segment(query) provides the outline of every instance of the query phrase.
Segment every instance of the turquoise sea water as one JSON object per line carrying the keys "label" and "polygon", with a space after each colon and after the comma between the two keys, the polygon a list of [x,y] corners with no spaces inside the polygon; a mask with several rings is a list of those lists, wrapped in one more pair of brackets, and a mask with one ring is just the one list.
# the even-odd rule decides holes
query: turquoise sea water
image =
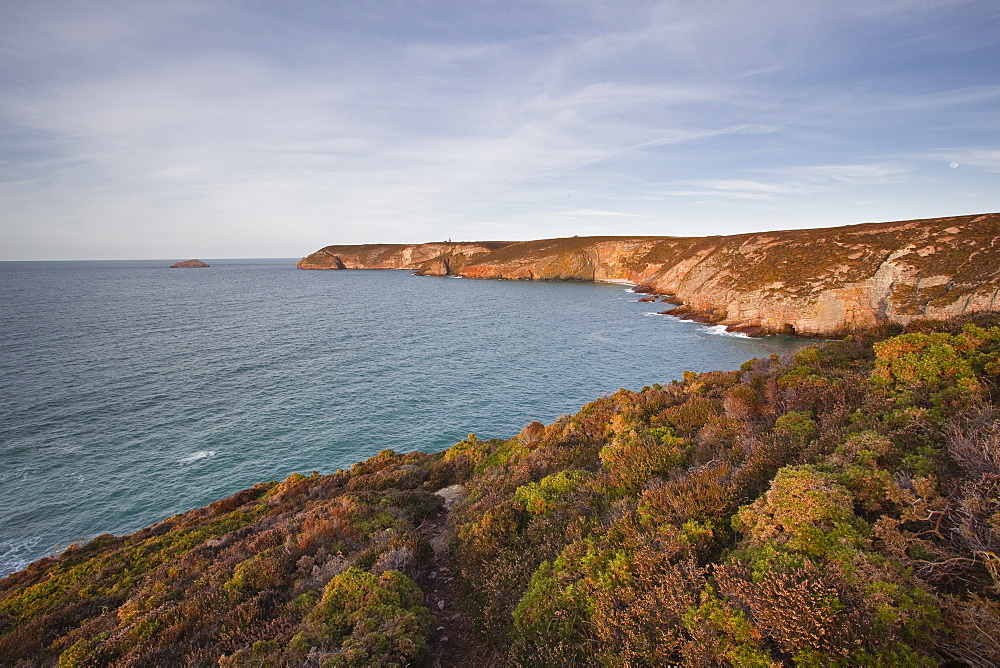
{"label": "turquoise sea water", "polygon": [[748,358],[797,350],[805,342],[779,337],[752,339],[722,335],[715,329],[654,314],[663,304],[639,303],[626,286],[611,284],[489,281],[418,277],[399,271],[302,271],[287,260],[209,260],[210,269],[166,269],[167,262],[3,262],[0,270],[0,577],[67,545],[106,532],[125,533],[264,481],[282,478],[293,472],[333,472],[385,449],[437,451],[473,432],[482,437],[510,437],[532,420],[549,422],[606,393],[679,378],[684,370],[734,369]]}

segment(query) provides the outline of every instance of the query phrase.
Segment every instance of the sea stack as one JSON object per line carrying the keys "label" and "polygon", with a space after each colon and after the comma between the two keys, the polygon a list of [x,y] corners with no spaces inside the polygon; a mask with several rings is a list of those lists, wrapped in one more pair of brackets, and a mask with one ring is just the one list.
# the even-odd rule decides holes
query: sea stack
{"label": "sea stack", "polygon": [[208,267],[211,266],[199,260],[195,259],[189,260],[176,262],[168,268],[199,268]]}

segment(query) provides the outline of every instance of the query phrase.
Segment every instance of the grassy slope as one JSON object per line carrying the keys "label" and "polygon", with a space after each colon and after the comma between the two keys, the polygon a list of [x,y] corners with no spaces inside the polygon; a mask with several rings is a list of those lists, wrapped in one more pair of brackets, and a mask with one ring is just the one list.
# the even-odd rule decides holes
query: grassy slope
{"label": "grassy slope", "polygon": [[985,666],[1000,663],[1000,338],[1000,320],[979,316],[974,320],[913,324],[908,332],[884,331],[803,350],[793,358],[756,359],[737,371],[686,375],[684,381],[606,396],[548,426],[533,423],[510,441],[468,439],[439,454],[385,452],[346,471],[263,484],[125,537],[104,536],[0,581],[0,665],[50,665],[395,665],[430,663],[449,650],[435,630],[444,617],[436,604],[431,526],[445,521],[439,489],[460,483],[465,497],[446,517],[460,600],[452,601],[476,633],[448,641],[467,662],[546,665],[781,665],[931,665],[954,662]]}

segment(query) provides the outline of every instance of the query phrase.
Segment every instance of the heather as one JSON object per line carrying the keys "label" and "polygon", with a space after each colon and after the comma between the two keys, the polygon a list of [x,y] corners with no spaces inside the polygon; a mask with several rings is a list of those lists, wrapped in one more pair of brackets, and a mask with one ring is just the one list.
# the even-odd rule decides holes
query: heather
{"label": "heather", "polygon": [[1000,319],[982,315],[943,322],[918,321],[747,363],[738,370],[685,375],[684,380],[606,395],[549,425],[531,423],[511,440],[469,438],[438,454],[384,452],[347,470],[265,483],[125,537],[103,536],[0,580],[0,663],[14,665],[487,665],[726,666],[997,665],[1000,654]]}

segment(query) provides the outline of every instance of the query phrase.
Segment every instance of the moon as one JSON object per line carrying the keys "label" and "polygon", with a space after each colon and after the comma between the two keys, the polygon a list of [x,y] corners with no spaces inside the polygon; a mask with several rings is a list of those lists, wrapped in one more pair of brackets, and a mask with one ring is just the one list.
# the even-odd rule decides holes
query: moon
{"label": "moon", "polygon": [[952,169],[956,169],[959,167],[959,163],[955,162],[951,162],[949,166]]}

